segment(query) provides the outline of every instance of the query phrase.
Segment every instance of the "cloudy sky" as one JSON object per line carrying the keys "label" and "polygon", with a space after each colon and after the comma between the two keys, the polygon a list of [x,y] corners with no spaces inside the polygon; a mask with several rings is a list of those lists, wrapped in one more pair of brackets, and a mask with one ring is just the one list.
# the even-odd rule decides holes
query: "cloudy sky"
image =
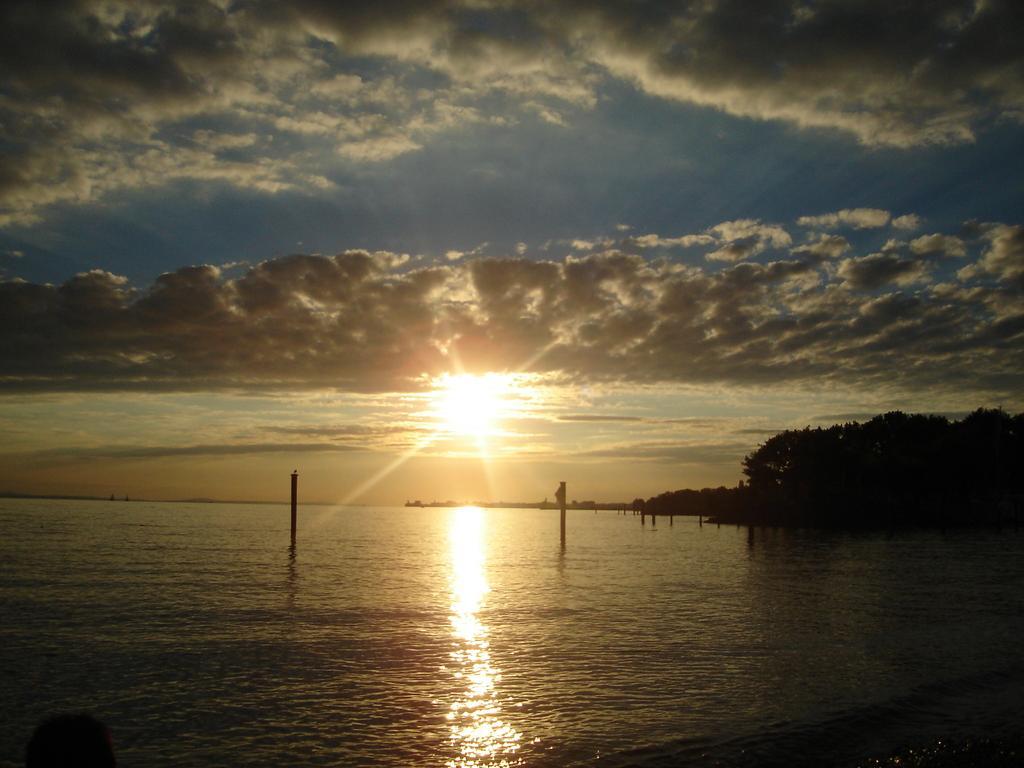
{"label": "cloudy sky", "polygon": [[[299,467],[309,499],[385,503],[412,498],[539,499],[567,479],[571,498],[629,499],[675,488],[736,483],[742,456],[778,429],[862,418],[890,409],[959,414],[980,406],[1024,410],[1024,6],[1017,2],[738,2],[329,2],[322,0],[164,3],[87,1],[58,3],[6,2],[0,15],[0,491],[283,499],[290,470]],[[459,401],[486,426],[459,425]]]}

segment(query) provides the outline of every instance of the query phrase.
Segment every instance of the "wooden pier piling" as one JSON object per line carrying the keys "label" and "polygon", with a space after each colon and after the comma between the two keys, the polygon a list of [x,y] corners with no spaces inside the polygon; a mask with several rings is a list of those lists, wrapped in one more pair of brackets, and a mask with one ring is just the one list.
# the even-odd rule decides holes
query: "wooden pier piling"
{"label": "wooden pier piling", "polygon": [[559,488],[555,493],[560,509],[560,544],[562,549],[565,549],[566,543],[566,514],[567,506],[566,499],[567,493],[565,481],[561,481]]}
{"label": "wooden pier piling", "polygon": [[293,547],[296,540],[297,518],[297,493],[298,473],[295,469],[291,475],[291,540]]}

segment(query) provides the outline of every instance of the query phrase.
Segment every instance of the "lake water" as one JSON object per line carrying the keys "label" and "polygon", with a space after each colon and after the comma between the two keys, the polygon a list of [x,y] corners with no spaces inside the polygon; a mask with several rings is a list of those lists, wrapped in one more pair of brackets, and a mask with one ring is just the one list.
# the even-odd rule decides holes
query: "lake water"
{"label": "lake water", "polygon": [[118,502],[0,500],[0,765],[20,765],[27,736],[42,717],[60,711],[90,710],[110,726],[122,766],[305,765],[397,766],[864,765],[897,751],[1020,737],[1024,691],[1024,535],[1009,531],[853,535],[698,525],[694,518],[648,520],[607,512],[569,511],[567,548],[560,551],[557,511],[302,507],[296,551],[289,551],[289,514],[286,506]]}

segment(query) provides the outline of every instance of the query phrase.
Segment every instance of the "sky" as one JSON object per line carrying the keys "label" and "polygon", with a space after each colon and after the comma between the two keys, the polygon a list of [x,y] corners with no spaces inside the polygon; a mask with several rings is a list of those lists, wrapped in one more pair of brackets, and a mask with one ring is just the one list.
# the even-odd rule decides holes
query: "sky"
{"label": "sky", "polygon": [[330,503],[399,504],[407,499],[536,500],[567,480],[570,498],[618,501],[684,487],[732,485],[742,478],[741,459],[778,430],[864,419],[889,410],[960,415],[982,406],[1024,411],[1024,6],[1017,2],[807,2],[798,0],[666,2],[325,2],[14,2],[0,13],[0,491],[159,498],[286,499],[292,469],[300,469],[302,499]]}

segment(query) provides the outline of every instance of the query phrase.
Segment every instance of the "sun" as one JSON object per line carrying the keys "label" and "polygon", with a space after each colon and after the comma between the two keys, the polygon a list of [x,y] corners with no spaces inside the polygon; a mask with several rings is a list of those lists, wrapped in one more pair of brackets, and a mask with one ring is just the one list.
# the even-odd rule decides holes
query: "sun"
{"label": "sun", "polygon": [[435,395],[435,414],[441,429],[453,434],[482,438],[494,432],[504,409],[504,394],[509,384],[507,377],[497,374],[475,375],[469,374],[445,375],[438,383],[439,387]]}

